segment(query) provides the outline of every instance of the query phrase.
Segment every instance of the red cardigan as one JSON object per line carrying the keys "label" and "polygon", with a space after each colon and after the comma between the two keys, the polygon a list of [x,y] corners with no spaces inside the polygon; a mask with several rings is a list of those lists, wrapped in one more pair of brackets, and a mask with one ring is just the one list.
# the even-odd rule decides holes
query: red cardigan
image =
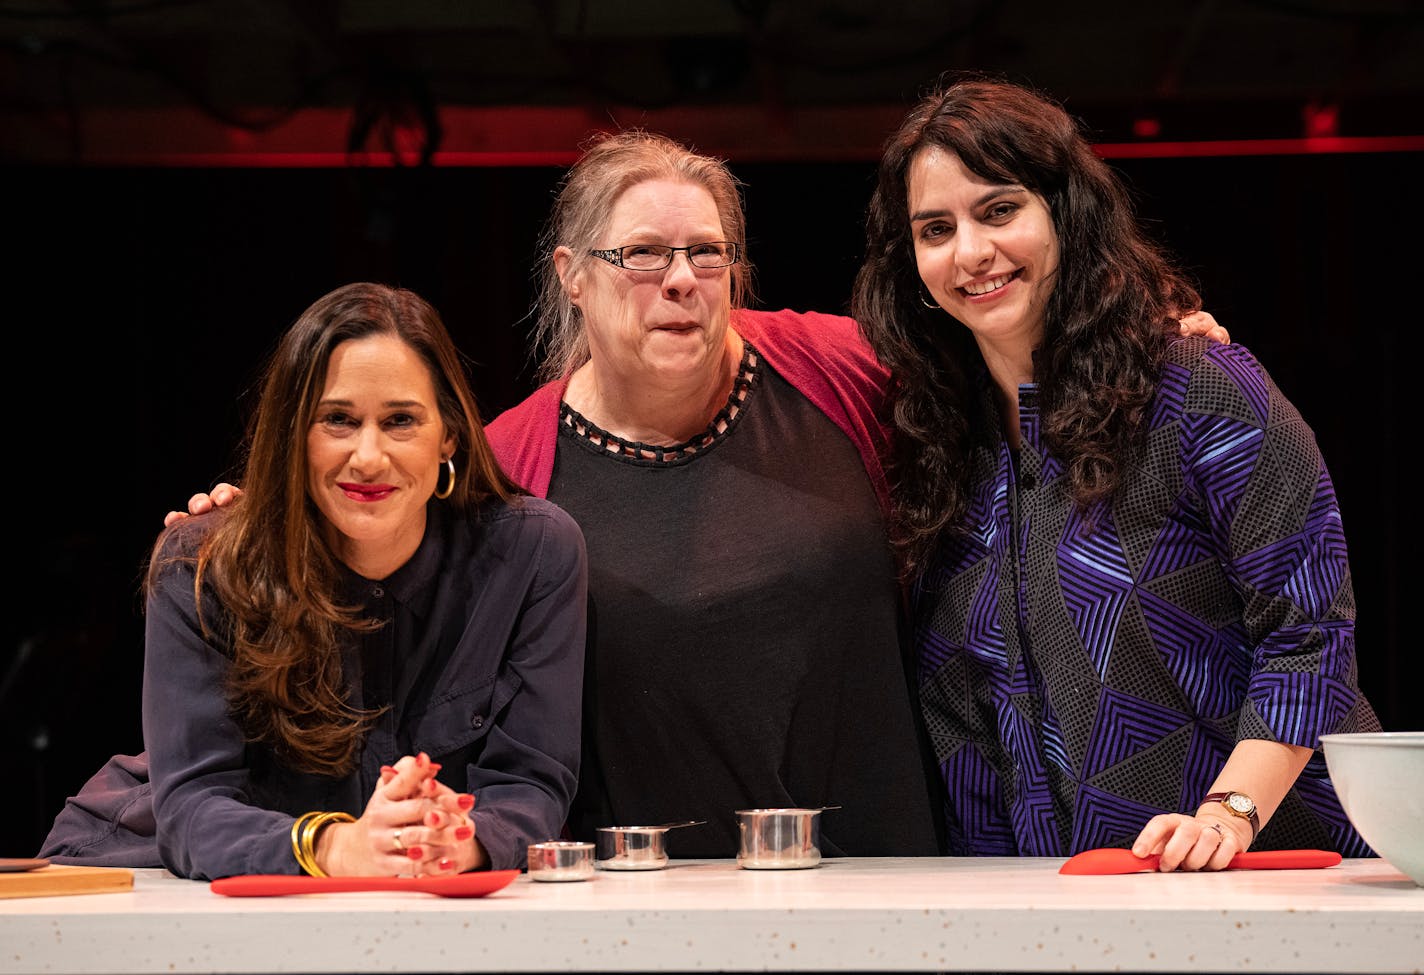
{"label": "red cardigan", "polygon": [[[880,420],[890,374],[877,360],[852,319],[842,316],[786,310],[772,312],[741,309],[733,312],[734,329],[764,356],[768,364],[831,419],[856,445],[883,510],[888,510],[889,491],[881,460],[889,444],[890,432]],[[553,470],[560,405],[568,381],[560,380],[544,385],[519,404],[501,414],[487,426],[487,435],[501,465],[515,481],[537,496],[546,497]]]}

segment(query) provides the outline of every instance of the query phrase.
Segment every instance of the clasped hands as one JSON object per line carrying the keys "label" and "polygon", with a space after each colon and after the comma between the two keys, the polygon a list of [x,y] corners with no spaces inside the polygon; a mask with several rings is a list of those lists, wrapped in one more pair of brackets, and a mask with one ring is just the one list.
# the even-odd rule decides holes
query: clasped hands
{"label": "clasped hands", "polygon": [[438,876],[451,875],[487,866],[487,855],[475,838],[475,826],[469,814],[475,803],[473,794],[458,793],[435,778],[441,766],[422,754],[403,757],[392,766],[383,766],[380,780],[359,819],[353,822],[335,824],[323,830],[317,842],[316,856],[329,876]]}

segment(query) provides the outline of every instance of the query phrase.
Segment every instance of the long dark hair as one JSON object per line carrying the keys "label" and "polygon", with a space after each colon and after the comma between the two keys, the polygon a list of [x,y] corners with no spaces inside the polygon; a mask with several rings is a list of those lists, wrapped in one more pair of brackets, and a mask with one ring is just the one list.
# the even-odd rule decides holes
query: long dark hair
{"label": "long dark hair", "polygon": [[[324,539],[316,507],[308,493],[307,433],[325,384],[330,357],[340,343],[381,333],[397,336],[419,355],[429,369],[445,431],[457,440],[453,460],[459,473],[445,503],[465,514],[487,498],[511,499],[521,491],[500,469],[488,444],[461,358],[436,310],[411,291],[370,283],[355,283],[336,289],[313,303],[285,333],[268,363],[258,405],[247,434],[241,497],[219,512],[197,551],[195,591],[203,620],[220,619],[233,657],[227,690],[231,712],[251,741],[267,744],[284,763],[299,770],[334,776],[349,773],[374,713],[354,711],[347,702],[339,656],[343,632],[370,627],[337,598],[338,562]],[[155,586],[165,563],[157,557],[150,564],[147,585]],[[204,587],[217,599],[218,607],[203,607]]]}
{"label": "long dark hair", "polygon": [[1023,186],[1046,199],[1059,243],[1059,269],[1048,304],[1045,334],[1034,360],[1046,441],[1066,466],[1070,493],[1083,507],[1111,495],[1144,422],[1144,411],[1155,389],[1161,357],[1179,316],[1200,307],[1196,290],[1139,227],[1130,196],[1114,171],[1096,155],[1075,121],[1057,103],[1021,85],[980,76],[943,83],[921,100],[886,143],[868,216],[866,257],[855,282],[851,313],[894,378],[891,398],[895,448],[888,464],[893,496],[892,535],[907,574],[922,569],[940,534],[958,528],[967,513],[970,452],[995,433],[975,391],[982,362],[971,333],[940,310],[923,304],[908,216],[908,170],[916,154],[932,146],[951,152],[981,180]]}

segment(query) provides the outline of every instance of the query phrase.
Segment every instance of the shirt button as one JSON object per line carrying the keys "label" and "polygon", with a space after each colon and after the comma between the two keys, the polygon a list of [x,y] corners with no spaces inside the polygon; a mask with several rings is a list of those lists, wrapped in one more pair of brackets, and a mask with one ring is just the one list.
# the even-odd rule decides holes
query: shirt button
{"label": "shirt button", "polygon": [[385,594],[385,590],[380,586],[373,586],[371,592],[374,598],[382,598]]}
{"label": "shirt button", "polygon": [[475,715],[471,721],[471,726],[476,729],[482,728],[484,723],[484,719],[482,715]]}

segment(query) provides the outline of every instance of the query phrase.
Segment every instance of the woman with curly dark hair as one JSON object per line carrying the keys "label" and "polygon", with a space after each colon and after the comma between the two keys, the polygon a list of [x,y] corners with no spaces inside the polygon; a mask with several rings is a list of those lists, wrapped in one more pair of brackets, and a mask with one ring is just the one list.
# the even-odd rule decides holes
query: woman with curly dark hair
{"label": "woman with curly dark hair", "polygon": [[1140,230],[1126,189],[1060,106],[1021,85],[969,77],[923,98],[887,143],[869,216],[867,256],[854,288],[853,314],[891,375],[893,537],[916,584],[916,646],[921,703],[945,783],[952,849],[962,854],[1059,856],[1102,845],[1162,854],[1161,869],[1220,869],[1245,847],[1321,847],[1361,856],[1370,852],[1341,811],[1319,750],[1320,734],[1379,728],[1356,683],[1352,596],[1345,541],[1332,484],[1310,429],[1246,348],[1180,336],[1176,318],[1199,303],[1193,285]]}

